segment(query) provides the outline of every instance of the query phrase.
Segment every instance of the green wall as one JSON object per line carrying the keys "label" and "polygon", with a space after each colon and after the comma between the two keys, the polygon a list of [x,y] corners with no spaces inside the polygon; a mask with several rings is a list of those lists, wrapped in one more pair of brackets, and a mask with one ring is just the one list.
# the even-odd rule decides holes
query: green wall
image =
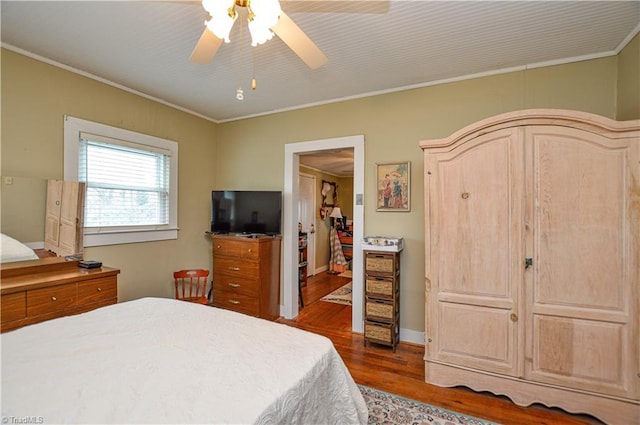
{"label": "green wall", "polygon": [[[317,140],[359,134],[365,135],[365,213],[364,234],[405,237],[406,247],[402,254],[401,293],[401,328],[424,331],[424,257],[423,156],[417,142],[424,139],[445,137],[464,126],[492,115],[525,108],[557,108],[581,110],[615,118],[617,57],[600,59],[510,73],[364,98],[221,124],[218,129],[218,155],[216,165],[216,180],[218,187],[250,187],[262,185],[282,189],[284,176],[284,146],[288,143]],[[375,164],[379,162],[411,160],[411,212],[376,212],[375,197]]]}
{"label": "green wall", "polygon": [[2,229],[8,229],[24,242],[44,241],[44,204],[39,196],[33,196],[35,190],[21,196],[20,192],[32,188],[42,190],[45,179],[63,179],[63,118],[65,114],[176,141],[179,145],[179,235],[177,240],[86,248],[84,258],[99,260],[107,265],[121,269],[119,280],[119,301],[149,296],[172,297],[172,272],[182,268],[197,267],[211,269],[210,240],[203,234],[210,226],[210,194],[215,182],[214,167],[216,160],[216,124],[153,101],[10,51],[2,48],[1,59],[2,90],[1,95],[1,176],[13,176],[15,186],[2,184]]}
{"label": "green wall", "polygon": [[618,56],[617,106],[617,110],[616,119],[620,121],[640,118],[640,35],[636,35],[625,47]]}
{"label": "green wall", "polygon": [[[638,89],[637,38],[618,56],[502,74],[319,106],[220,124],[216,124],[116,88],[3,49],[1,57],[2,86],[1,175],[30,179],[62,178],[63,173],[62,118],[66,114],[177,141],[180,149],[179,200],[179,240],[87,248],[85,257],[99,260],[122,271],[119,281],[120,301],[146,296],[171,296],[171,273],[176,269],[195,266],[211,268],[210,242],[203,234],[209,223],[210,191],[217,188],[283,190],[284,144],[360,134],[365,135],[365,235],[404,236],[407,249],[402,253],[401,296],[401,328],[420,332],[424,330],[424,258],[423,157],[418,145],[419,140],[444,137],[466,125],[496,114],[527,108],[560,108],[581,110],[613,118],[638,118],[638,99],[618,95],[621,91]],[[375,163],[411,160],[411,211],[400,213],[375,212]],[[26,201],[23,205],[6,204],[2,195],[2,220],[20,217],[19,209],[39,209],[36,201]],[[25,234],[30,241],[39,240],[38,234]]]}

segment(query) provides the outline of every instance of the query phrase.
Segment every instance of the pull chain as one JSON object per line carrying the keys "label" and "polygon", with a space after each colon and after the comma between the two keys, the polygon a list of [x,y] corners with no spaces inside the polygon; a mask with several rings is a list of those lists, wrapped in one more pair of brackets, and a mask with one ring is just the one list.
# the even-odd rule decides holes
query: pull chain
{"label": "pull chain", "polygon": [[242,89],[241,85],[243,66],[243,44],[244,46],[243,31],[244,25],[241,23],[245,20],[241,18],[240,23],[240,34],[239,38],[240,42],[240,71],[238,74],[238,87],[236,93],[236,99],[240,101],[244,99],[243,89]]}
{"label": "pull chain", "polygon": [[252,73],[253,77],[252,78],[252,82],[251,86],[252,90],[256,90],[257,85],[255,75],[255,49],[256,48],[252,49]]}

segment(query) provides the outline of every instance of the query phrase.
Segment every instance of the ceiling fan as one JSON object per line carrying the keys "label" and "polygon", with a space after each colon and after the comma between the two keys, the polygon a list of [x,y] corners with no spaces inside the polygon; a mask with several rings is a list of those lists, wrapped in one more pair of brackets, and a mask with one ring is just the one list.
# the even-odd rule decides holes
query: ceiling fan
{"label": "ceiling fan", "polygon": [[[246,8],[249,28],[253,40],[252,45],[261,44],[271,38],[274,33],[305,62],[309,68],[316,69],[327,63],[328,58],[316,45],[280,7],[279,0],[202,0],[203,8],[210,14],[210,19],[205,22],[205,28],[190,57],[190,61],[196,63],[208,63],[212,61],[217,51],[224,42],[229,42],[228,35],[239,14],[235,7]],[[384,13],[388,8],[388,1],[378,1],[364,2],[360,0],[326,0],[324,1],[309,1],[308,4],[314,3],[314,11],[330,11],[333,4],[340,3],[347,6],[342,8],[339,12]],[[297,0],[288,3],[302,5],[302,11],[306,2]],[[362,6],[368,2],[368,7]],[[288,0],[281,0],[284,4]],[[375,8],[370,6],[375,3]]]}

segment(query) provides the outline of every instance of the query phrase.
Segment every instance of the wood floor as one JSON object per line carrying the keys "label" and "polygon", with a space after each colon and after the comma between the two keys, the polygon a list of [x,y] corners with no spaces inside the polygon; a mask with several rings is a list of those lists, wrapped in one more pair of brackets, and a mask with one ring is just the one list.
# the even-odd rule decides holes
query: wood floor
{"label": "wood floor", "polygon": [[504,397],[494,395],[487,392],[477,393],[465,387],[443,388],[424,383],[424,346],[401,342],[394,353],[389,347],[368,344],[365,348],[362,335],[351,333],[351,307],[318,300],[323,296],[349,282],[351,279],[323,273],[308,278],[308,282],[302,291],[305,306],[294,320],[279,319],[280,322],[326,336],[330,338],[357,383],[458,412],[503,424],[567,424],[599,424],[602,423],[587,415],[571,415],[559,409],[549,409],[539,405],[524,408],[516,405]]}

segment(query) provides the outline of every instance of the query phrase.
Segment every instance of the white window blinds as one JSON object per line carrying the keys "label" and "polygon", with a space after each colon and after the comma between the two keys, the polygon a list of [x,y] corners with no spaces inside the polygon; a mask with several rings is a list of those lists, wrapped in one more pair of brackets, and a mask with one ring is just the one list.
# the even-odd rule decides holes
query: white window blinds
{"label": "white window blinds", "polygon": [[155,147],[142,145],[84,132],[80,132],[78,175],[78,180],[86,182],[87,186],[85,205],[85,227],[103,228],[129,226],[160,226],[169,224],[170,202],[170,169],[171,151]]}

